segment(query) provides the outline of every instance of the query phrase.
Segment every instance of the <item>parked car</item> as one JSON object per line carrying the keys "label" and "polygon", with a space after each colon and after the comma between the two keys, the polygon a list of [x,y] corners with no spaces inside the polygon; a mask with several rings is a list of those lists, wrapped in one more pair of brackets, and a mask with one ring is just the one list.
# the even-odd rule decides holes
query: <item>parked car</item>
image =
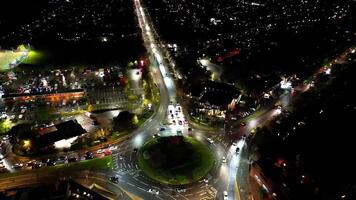
{"label": "parked car", "polygon": [[147,191],[150,193],[155,195],[159,195],[159,191],[158,191],[154,189],[151,189],[151,188]]}
{"label": "parked car", "polygon": [[228,193],[229,192],[225,191],[223,193],[223,198],[224,200],[228,200]]}
{"label": "parked car", "polygon": [[222,163],[226,163],[227,161],[226,162],[226,157],[224,157],[226,156],[222,157]]}
{"label": "parked car", "polygon": [[215,142],[210,138],[205,139],[211,144],[213,144]]}

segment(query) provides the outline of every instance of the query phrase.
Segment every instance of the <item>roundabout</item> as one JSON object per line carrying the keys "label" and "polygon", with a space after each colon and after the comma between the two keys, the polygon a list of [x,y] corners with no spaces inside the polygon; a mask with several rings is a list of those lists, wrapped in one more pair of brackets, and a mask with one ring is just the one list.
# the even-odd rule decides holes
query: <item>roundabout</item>
{"label": "roundabout", "polygon": [[143,173],[152,179],[162,184],[171,185],[183,185],[195,182],[203,178],[212,168],[214,164],[214,159],[208,148],[201,142],[191,137],[175,136],[171,136],[169,137],[160,137],[147,141],[138,152],[138,164]]}

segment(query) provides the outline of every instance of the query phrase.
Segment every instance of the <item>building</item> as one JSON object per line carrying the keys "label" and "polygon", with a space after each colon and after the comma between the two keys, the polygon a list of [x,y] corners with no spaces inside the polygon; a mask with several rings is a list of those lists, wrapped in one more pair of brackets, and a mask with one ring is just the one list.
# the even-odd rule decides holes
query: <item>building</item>
{"label": "building", "polygon": [[199,110],[205,112],[211,115],[223,115],[227,109],[229,104],[235,98],[240,94],[234,85],[232,85],[220,82],[207,81],[191,89],[191,94],[192,98],[197,101],[200,106]]}
{"label": "building", "polygon": [[79,136],[88,132],[75,120],[71,120],[64,122],[39,130],[38,131],[38,132],[41,136],[38,138],[40,147],[47,147],[51,145],[53,145],[57,148],[66,148],[70,147],[70,144],[74,142],[77,138]]}

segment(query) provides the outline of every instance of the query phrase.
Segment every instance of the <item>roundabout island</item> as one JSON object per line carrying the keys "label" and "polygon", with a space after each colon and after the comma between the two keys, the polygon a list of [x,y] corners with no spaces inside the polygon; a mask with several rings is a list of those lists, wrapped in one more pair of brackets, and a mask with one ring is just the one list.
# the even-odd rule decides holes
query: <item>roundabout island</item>
{"label": "roundabout island", "polygon": [[160,137],[149,140],[144,145],[138,152],[138,163],[143,172],[152,179],[162,184],[171,185],[183,185],[195,182],[203,178],[212,168],[214,164],[214,159],[207,146],[195,139],[190,137],[176,136],[172,136],[168,137]]}

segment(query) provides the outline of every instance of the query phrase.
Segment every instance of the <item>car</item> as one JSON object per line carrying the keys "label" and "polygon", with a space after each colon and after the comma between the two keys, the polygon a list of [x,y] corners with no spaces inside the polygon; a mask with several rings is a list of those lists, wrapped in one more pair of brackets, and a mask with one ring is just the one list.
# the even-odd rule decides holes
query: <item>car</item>
{"label": "car", "polygon": [[96,153],[98,154],[102,154],[104,151],[104,149],[98,149]]}
{"label": "car", "polygon": [[32,169],[35,169],[40,168],[44,166],[42,163],[35,163],[32,167]]}
{"label": "car", "polygon": [[63,164],[67,163],[67,160],[61,159],[57,159],[57,161],[55,161],[56,166],[57,165],[59,164]]}
{"label": "car", "polygon": [[175,115],[171,114],[171,118],[174,118],[174,116]]}
{"label": "car", "polygon": [[175,126],[176,122],[174,119],[172,122]]}
{"label": "car", "polygon": [[213,144],[215,142],[210,138],[205,139],[211,144]]}
{"label": "car", "polygon": [[57,160],[59,161],[60,160],[66,161],[68,159],[67,156],[59,156]]}
{"label": "car", "polygon": [[118,146],[110,146],[109,149],[111,151],[117,150],[118,148]]}
{"label": "car", "polygon": [[159,131],[163,131],[167,129],[164,127],[160,127]]}
{"label": "car", "polygon": [[182,125],[182,121],[180,119],[178,122],[179,125]]}
{"label": "car", "polygon": [[76,162],[77,160],[77,158],[75,157],[70,157],[72,158],[68,158],[68,162]]}
{"label": "car", "polygon": [[96,126],[99,125],[98,121],[97,120],[93,120],[92,123],[92,125]]}
{"label": "car", "polygon": [[226,163],[227,161],[226,162],[226,157],[224,157],[226,156],[222,157],[222,163]]}
{"label": "car", "polygon": [[185,188],[177,188],[177,192],[179,193],[183,193],[187,191],[186,190]]}
{"label": "car", "polygon": [[135,153],[137,153],[138,149],[136,148],[134,148],[133,151]]}
{"label": "car", "polygon": [[150,193],[155,195],[159,195],[159,191],[158,191],[154,189],[151,189],[151,188],[147,191]]}
{"label": "car", "polygon": [[30,160],[32,161],[28,161],[27,164],[28,167],[33,167],[31,166],[35,165],[36,161],[34,160]]}
{"label": "car", "polygon": [[42,160],[41,158],[41,163],[45,164],[51,160],[48,158],[43,158]]}
{"label": "car", "polygon": [[88,160],[93,159],[94,158],[94,154],[91,152],[86,152],[85,155],[85,159]]}
{"label": "car", "polygon": [[240,152],[240,148],[237,147],[235,151],[237,154]]}
{"label": "car", "polygon": [[153,136],[153,138],[157,138],[161,136],[159,133],[155,133]]}
{"label": "car", "polygon": [[242,127],[246,126],[246,123],[244,122],[240,122],[240,126]]}
{"label": "car", "polygon": [[169,111],[172,115],[172,110],[170,110]]}
{"label": "car", "polygon": [[192,128],[189,127],[188,130],[189,132],[192,131]]}
{"label": "car", "polygon": [[14,164],[12,168],[17,169],[19,169],[23,167],[23,164],[21,163],[18,163]]}
{"label": "car", "polygon": [[228,200],[228,193],[229,192],[225,191],[223,193],[223,198],[224,200]]}
{"label": "car", "polygon": [[112,182],[115,183],[119,183],[119,178],[116,174],[116,176],[112,176],[108,179]]}
{"label": "car", "polygon": [[245,138],[246,140],[246,135],[244,133],[242,136],[243,141]]}
{"label": "car", "polygon": [[104,153],[105,156],[112,155],[112,151],[108,149],[105,149],[103,153]]}
{"label": "car", "polygon": [[237,141],[233,142],[232,146],[237,146],[237,142],[235,142]]}
{"label": "car", "polygon": [[56,164],[57,163],[53,160],[49,160],[47,163],[47,166],[55,166]]}

